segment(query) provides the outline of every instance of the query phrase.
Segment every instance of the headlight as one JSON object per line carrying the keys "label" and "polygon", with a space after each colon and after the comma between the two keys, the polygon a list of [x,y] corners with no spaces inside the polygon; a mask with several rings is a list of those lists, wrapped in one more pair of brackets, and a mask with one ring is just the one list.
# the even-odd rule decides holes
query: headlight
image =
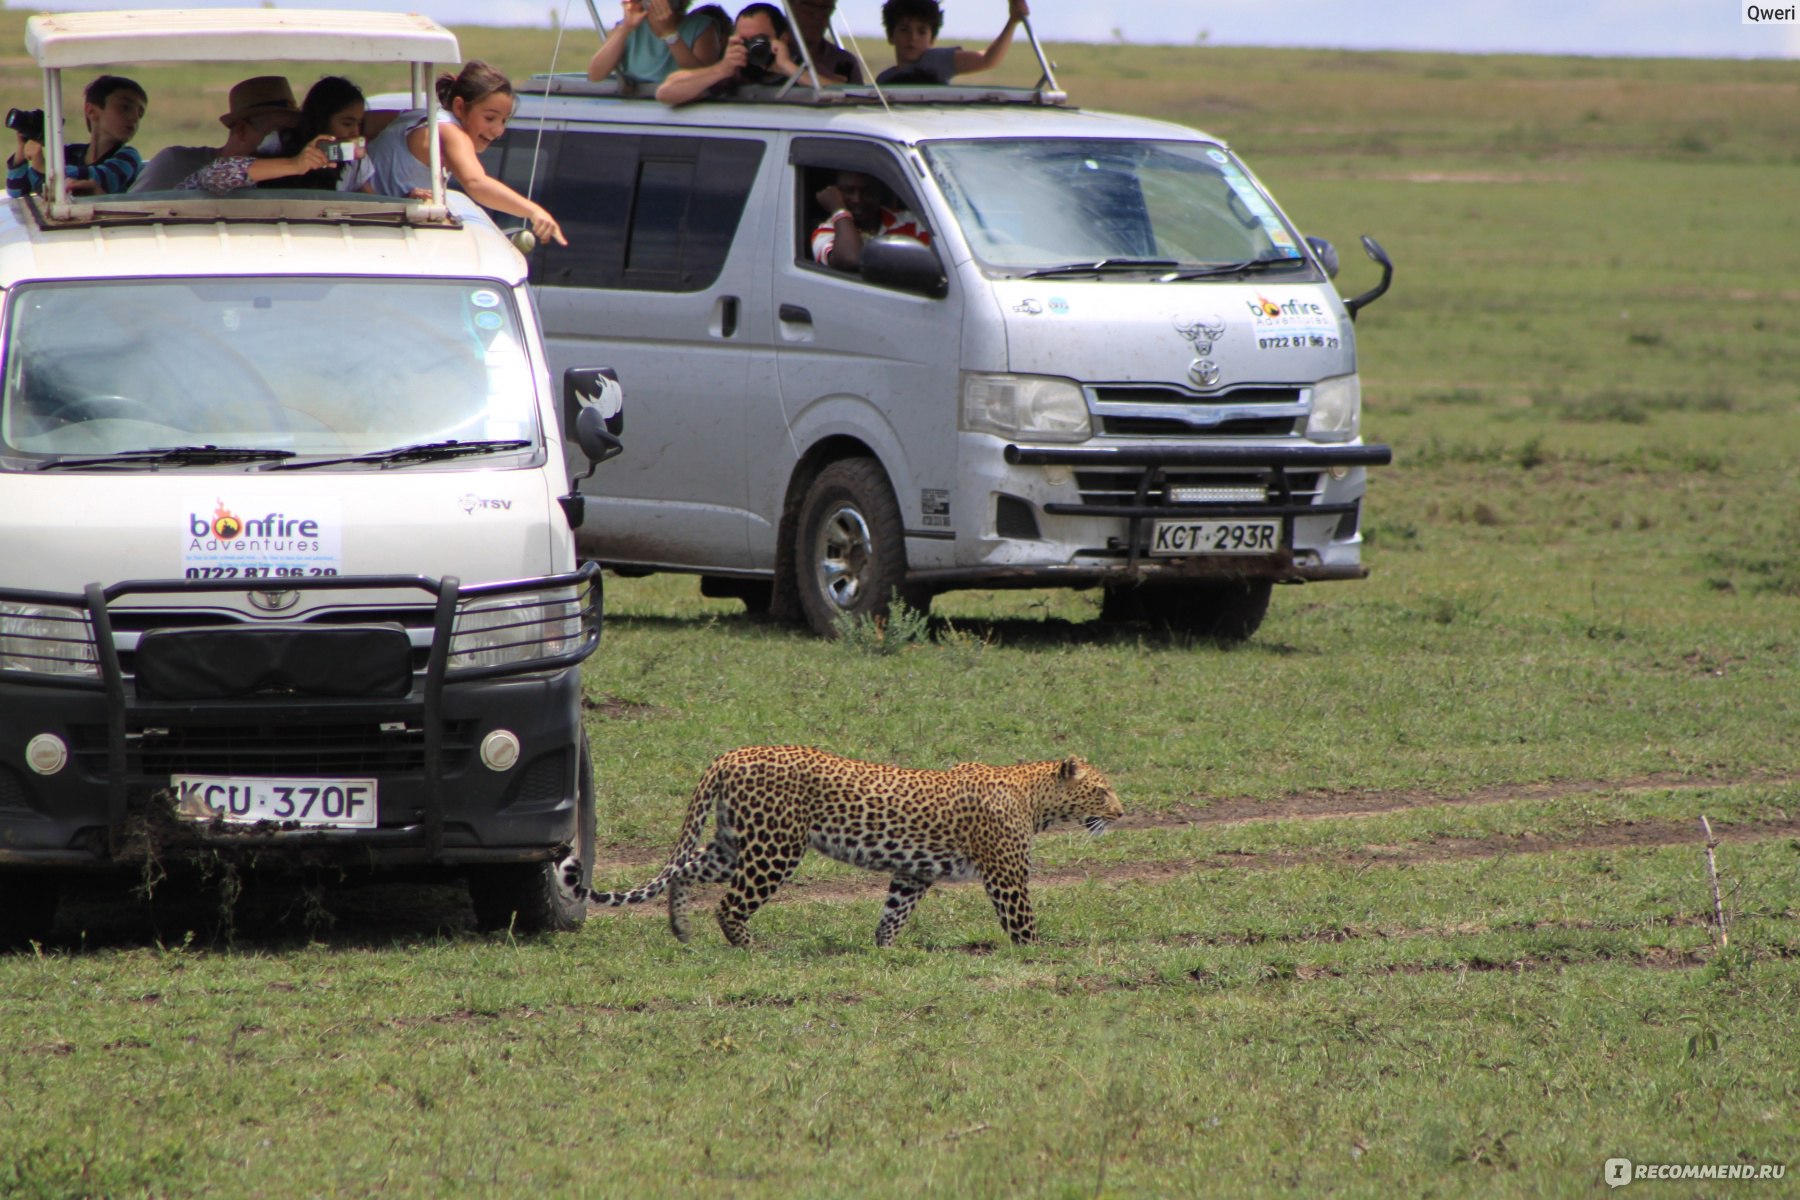
{"label": "headlight", "polygon": [[1313,387],[1311,408],[1306,429],[1306,436],[1316,441],[1348,441],[1356,436],[1359,428],[1361,400],[1359,375],[1351,374],[1321,380]]}
{"label": "headlight", "polygon": [[581,601],[575,589],[561,589],[549,592],[506,594],[459,603],[451,635],[450,666],[455,669],[515,664],[550,658],[578,649],[583,637]]}
{"label": "headlight", "polygon": [[97,678],[99,673],[96,648],[88,615],[82,610],[59,606],[0,602],[0,669],[40,674]]}
{"label": "headlight", "polygon": [[1080,442],[1092,436],[1084,394],[1076,384],[1066,379],[1018,375],[965,373],[963,379],[960,428],[964,431],[992,433],[1003,437],[1055,442]]}

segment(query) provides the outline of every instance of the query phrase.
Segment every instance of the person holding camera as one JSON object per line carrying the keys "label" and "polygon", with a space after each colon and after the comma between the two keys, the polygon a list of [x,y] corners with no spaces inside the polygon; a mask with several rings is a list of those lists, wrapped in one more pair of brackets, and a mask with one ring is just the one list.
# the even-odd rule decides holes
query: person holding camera
{"label": "person holding camera", "polygon": [[260,146],[270,135],[294,128],[301,116],[288,81],[283,76],[263,76],[245,80],[233,86],[228,95],[229,111],[218,118],[228,131],[227,141],[220,148],[170,146],[151,159],[130,189],[134,193],[173,190],[204,190],[217,194],[275,178],[296,175],[325,166],[327,159],[317,140],[293,156],[264,156]]}
{"label": "person holding camera", "polygon": [[629,83],[654,87],[678,70],[711,66],[721,59],[728,30],[724,13],[713,4],[691,13],[687,12],[690,0],[623,0],[623,16],[588,64],[587,77],[595,82],[615,73]]}
{"label": "person holding camera", "polygon": [[744,85],[778,85],[794,79],[811,85],[811,76],[795,62],[791,27],[780,9],[772,3],[752,3],[738,14],[733,33],[718,64],[677,72],[669,76],[657,89],[656,99],[674,107],[696,100],[726,97]]}
{"label": "person holding camera", "polygon": [[[84,116],[91,141],[65,144],[64,171],[71,195],[112,194],[126,191],[144,165],[138,151],[129,145],[147,108],[147,94],[137,82],[120,76],[102,75],[89,84],[84,94]],[[44,165],[45,116],[42,110],[10,110],[6,122],[18,136],[18,147],[8,160],[7,193],[13,197],[42,193],[45,184]]]}
{"label": "person holding camera", "polygon": [[277,148],[281,154],[294,155],[323,137],[329,140],[318,143],[328,159],[326,165],[301,175],[273,178],[259,182],[260,187],[373,192],[374,170],[364,151],[363,124],[367,105],[363,91],[349,79],[339,76],[324,76],[310,88],[301,106],[300,122],[293,128],[278,134]]}

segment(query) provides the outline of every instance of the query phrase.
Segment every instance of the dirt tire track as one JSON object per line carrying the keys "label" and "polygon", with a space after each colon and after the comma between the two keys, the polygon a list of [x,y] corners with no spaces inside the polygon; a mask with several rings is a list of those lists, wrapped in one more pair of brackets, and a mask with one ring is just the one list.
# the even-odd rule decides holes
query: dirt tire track
{"label": "dirt tire track", "polygon": [[[1033,887],[1056,887],[1092,881],[1109,884],[1166,882],[1199,872],[1241,869],[1275,870],[1324,864],[1360,869],[1491,859],[1521,854],[1652,848],[1703,844],[1696,826],[1686,821],[1650,821],[1599,826],[1565,838],[1549,838],[1533,833],[1467,838],[1443,838],[1402,849],[1367,847],[1351,851],[1235,852],[1190,859],[1061,867],[1033,872]],[[869,871],[855,876],[818,879],[796,878],[784,886],[780,895],[830,902],[879,898],[886,893],[888,877]],[[1800,816],[1785,819],[1713,826],[1720,844],[1738,844],[1800,835]],[[719,893],[718,887],[702,887],[693,893],[700,904]],[[662,913],[659,903],[626,911]]]}

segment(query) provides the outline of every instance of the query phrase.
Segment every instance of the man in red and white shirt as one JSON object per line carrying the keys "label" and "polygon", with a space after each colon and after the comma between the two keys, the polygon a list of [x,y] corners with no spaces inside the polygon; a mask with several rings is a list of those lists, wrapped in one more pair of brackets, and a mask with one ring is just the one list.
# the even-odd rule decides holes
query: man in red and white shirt
{"label": "man in red and white shirt", "polygon": [[889,198],[888,190],[874,177],[857,171],[839,171],[836,183],[823,189],[815,198],[829,214],[812,234],[811,249],[815,261],[839,271],[854,273],[860,269],[863,243],[869,238],[893,234],[910,237],[930,245],[931,234],[909,210],[887,208],[883,202]]}

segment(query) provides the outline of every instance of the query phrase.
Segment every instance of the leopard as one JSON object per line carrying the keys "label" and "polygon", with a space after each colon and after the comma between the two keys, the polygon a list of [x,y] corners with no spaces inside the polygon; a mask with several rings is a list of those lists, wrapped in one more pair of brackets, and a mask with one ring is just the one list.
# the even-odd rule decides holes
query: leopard
{"label": "leopard", "polygon": [[[690,939],[689,891],[695,885],[724,881],[726,888],[715,917],[728,943],[741,948],[750,945],[747,922],[795,872],[808,848],[845,863],[892,875],[888,893],[874,936],[877,947],[892,947],[924,893],[935,883],[981,880],[1005,932],[1014,944],[1030,944],[1037,937],[1029,887],[1031,837],[1057,823],[1079,821],[1095,836],[1124,815],[1122,803],[1104,774],[1079,756],[1007,766],[965,763],[946,769],[914,769],[856,760],[815,748],[793,745],[744,747],[724,753],[711,762],[694,792],[672,856],[653,880],[633,890],[588,893],[593,906],[639,905],[667,893],[669,929],[684,944]],[[709,815],[716,826],[711,843],[701,845]]]}

